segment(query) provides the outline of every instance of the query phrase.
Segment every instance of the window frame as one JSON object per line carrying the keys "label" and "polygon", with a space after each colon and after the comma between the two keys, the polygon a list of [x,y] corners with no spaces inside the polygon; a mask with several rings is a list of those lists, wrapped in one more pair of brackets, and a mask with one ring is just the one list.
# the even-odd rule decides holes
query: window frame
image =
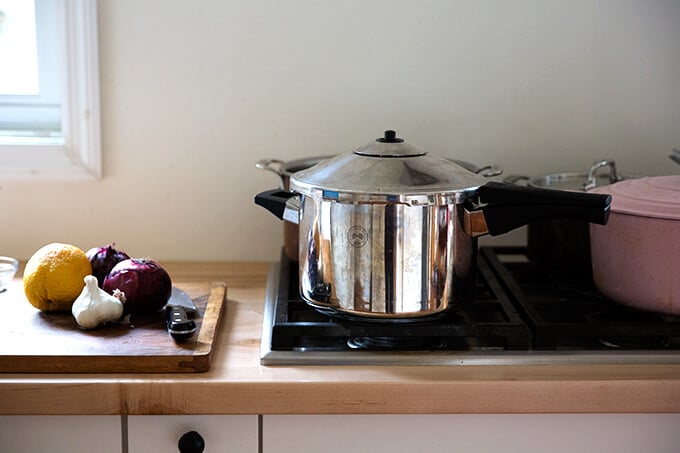
{"label": "window frame", "polygon": [[97,10],[97,0],[61,0],[57,9],[57,26],[60,37],[61,77],[61,137],[20,137],[0,136],[0,181],[13,180],[94,180],[102,178],[100,97]]}

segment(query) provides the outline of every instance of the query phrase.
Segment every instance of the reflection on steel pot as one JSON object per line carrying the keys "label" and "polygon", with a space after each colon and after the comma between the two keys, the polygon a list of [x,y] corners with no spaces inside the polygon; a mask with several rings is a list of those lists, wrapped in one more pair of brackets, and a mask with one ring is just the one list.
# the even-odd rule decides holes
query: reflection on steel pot
{"label": "reflection on steel pot", "polygon": [[[588,223],[580,220],[568,218],[551,218],[529,223],[527,230],[527,253],[532,259],[555,265],[567,265],[590,266],[590,247]],[[506,181],[516,183],[525,183],[530,186],[534,187],[583,192],[598,187],[604,187],[622,180],[632,179],[642,177],[632,173],[619,173],[613,160],[602,160],[592,163],[589,172],[568,172],[554,173],[532,178],[521,176],[507,177]]]}
{"label": "reflection on steel pot", "polygon": [[[257,169],[269,171],[278,175],[280,179],[280,187],[284,190],[289,190],[290,186],[290,177],[297,172],[308,169],[335,156],[331,155],[317,156],[286,161],[275,159],[264,159],[257,161],[255,165]],[[284,251],[289,259],[297,262],[299,245],[298,239],[299,233],[298,224],[287,221],[283,221],[284,233]],[[472,172],[479,174],[485,177],[494,177],[502,174],[502,170],[497,167],[492,165],[488,165],[480,167],[468,162],[455,159],[448,159]]]}
{"label": "reflection on steel pot", "polygon": [[658,176],[619,182],[611,186],[596,189],[592,192],[612,194],[611,220],[607,226],[590,226],[593,277],[595,284],[602,293],[613,300],[623,304],[646,310],[676,315],[680,314],[680,176]]}
{"label": "reflection on steel pot", "polygon": [[290,183],[291,192],[276,190],[264,192],[256,196],[255,201],[282,218],[299,223],[299,270],[301,295],[307,303],[323,311],[350,316],[396,319],[404,319],[436,314],[461,305],[473,298],[477,237],[484,234],[502,234],[538,218],[558,216],[567,216],[604,224],[609,214],[610,196],[535,188],[492,182],[446,159],[434,157],[398,138],[393,131],[387,131],[384,136],[348,154],[340,155],[291,176]]}

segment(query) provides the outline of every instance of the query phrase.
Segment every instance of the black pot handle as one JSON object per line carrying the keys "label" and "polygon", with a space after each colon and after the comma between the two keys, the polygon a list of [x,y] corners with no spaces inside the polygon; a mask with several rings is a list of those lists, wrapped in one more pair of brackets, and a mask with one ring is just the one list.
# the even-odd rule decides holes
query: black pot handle
{"label": "black pot handle", "polygon": [[298,195],[297,193],[290,192],[279,189],[274,189],[259,193],[255,197],[255,203],[258,205],[263,207],[275,215],[280,219],[284,219],[284,213],[286,209],[286,204],[289,199]]}
{"label": "black pot handle", "polygon": [[605,194],[599,194],[553,189],[530,187],[498,182],[490,182],[478,188],[477,193],[489,234],[493,236],[508,232],[537,220],[547,218],[569,218],[603,225],[607,223],[610,212],[611,195]]}

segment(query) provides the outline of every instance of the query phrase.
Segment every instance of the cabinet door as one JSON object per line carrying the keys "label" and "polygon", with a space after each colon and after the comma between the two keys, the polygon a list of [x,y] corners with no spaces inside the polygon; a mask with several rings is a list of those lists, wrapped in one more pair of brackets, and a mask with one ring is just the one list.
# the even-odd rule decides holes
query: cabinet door
{"label": "cabinet door", "polygon": [[58,453],[82,452],[101,453],[122,453],[121,416],[0,416],[0,450],[15,453],[53,452]]}
{"label": "cabinet door", "polygon": [[128,416],[128,453],[139,453],[178,452],[178,441],[183,434],[192,431],[198,432],[205,442],[205,452],[258,453],[258,440],[259,432],[257,415],[186,415],[165,415],[161,416]]}
{"label": "cabinet door", "polygon": [[293,452],[298,453],[363,453],[388,452],[392,453],[435,452],[450,453],[463,452],[467,453],[488,452],[519,453],[537,452],[566,453],[578,452],[583,453],[635,452],[680,453],[680,414],[538,414],[482,415],[390,415],[264,416],[262,427],[262,452],[267,453]]}

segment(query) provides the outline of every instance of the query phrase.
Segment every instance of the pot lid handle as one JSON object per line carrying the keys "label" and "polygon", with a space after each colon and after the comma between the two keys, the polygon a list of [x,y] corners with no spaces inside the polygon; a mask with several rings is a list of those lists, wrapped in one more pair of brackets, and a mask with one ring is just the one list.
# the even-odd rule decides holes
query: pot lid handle
{"label": "pot lid handle", "polygon": [[405,142],[403,138],[397,137],[395,130],[386,130],[383,136],[361,147],[354,151],[355,154],[363,156],[376,157],[394,158],[423,156],[427,153],[416,147]]}
{"label": "pot lid handle", "polygon": [[384,133],[384,137],[383,137],[376,139],[377,142],[384,143],[403,143],[404,141],[403,139],[396,136],[396,132],[393,130],[386,130]]}

